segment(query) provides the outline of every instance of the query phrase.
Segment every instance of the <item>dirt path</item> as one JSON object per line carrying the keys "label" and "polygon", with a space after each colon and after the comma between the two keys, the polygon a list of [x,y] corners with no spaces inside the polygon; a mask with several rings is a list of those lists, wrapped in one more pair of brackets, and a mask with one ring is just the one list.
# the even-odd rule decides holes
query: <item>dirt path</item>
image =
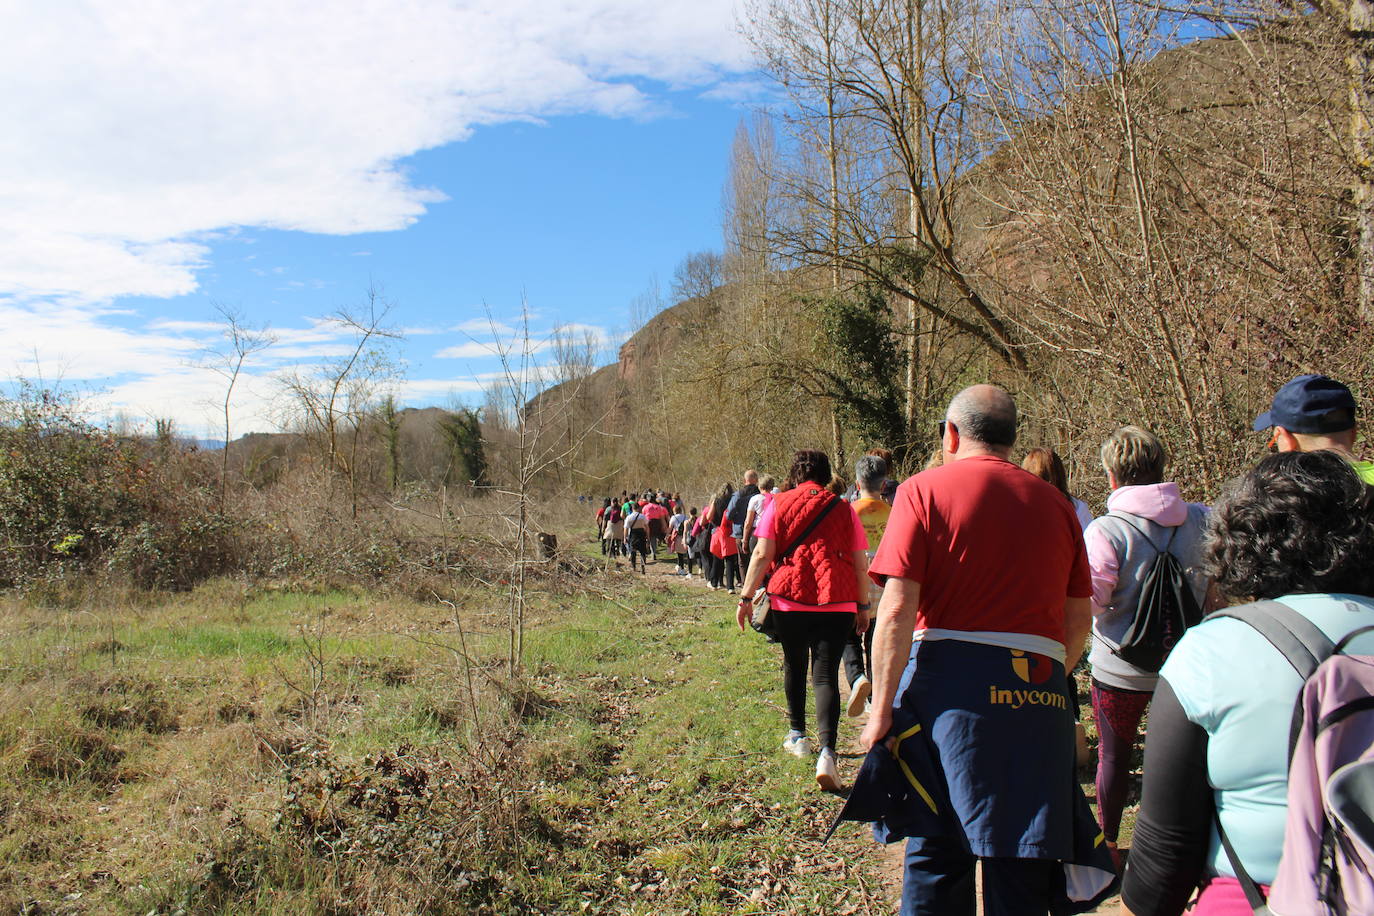
{"label": "dirt path", "polygon": [[[880,848],[878,852],[886,864],[881,870],[894,911],[899,901],[901,888],[904,846],[899,843]],[[676,564],[669,554],[669,559],[659,559],[648,564],[646,577],[664,583],[705,591],[709,591],[706,581],[698,572],[689,578],[675,574]],[[858,743],[858,734],[866,720],[866,716],[846,721],[854,724],[849,745],[841,757],[842,770],[855,771],[864,752]],[[1113,897],[1092,912],[1101,916],[1119,916],[1123,912],[1119,897]],[[723,589],[718,592],[723,612],[728,612],[733,606],[732,596]],[[978,886],[979,908],[981,912],[981,879]],[[846,682],[845,689],[847,695],[848,686]]]}

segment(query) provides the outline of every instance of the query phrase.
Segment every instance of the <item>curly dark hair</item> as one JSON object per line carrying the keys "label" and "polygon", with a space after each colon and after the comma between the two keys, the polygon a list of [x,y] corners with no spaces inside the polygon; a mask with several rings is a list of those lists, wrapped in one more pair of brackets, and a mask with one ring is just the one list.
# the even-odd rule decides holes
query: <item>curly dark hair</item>
{"label": "curly dark hair", "polygon": [[812,482],[824,487],[828,485],[832,478],[831,464],[827,454],[819,450],[798,450],[795,454],[788,474],[785,489],[790,489],[804,482]]}
{"label": "curly dark hair", "polygon": [[1335,592],[1374,595],[1374,491],[1361,480],[1345,456],[1331,450],[1286,453],[1266,457],[1240,481],[1211,514],[1203,559],[1218,588],[1233,600],[1271,599],[1285,594]]}

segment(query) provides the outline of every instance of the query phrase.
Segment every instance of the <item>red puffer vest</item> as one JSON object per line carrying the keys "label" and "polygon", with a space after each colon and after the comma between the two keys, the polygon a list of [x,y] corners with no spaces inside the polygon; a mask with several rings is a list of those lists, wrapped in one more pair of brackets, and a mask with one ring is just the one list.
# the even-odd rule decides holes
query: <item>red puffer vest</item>
{"label": "red puffer vest", "polygon": [[[768,592],[802,604],[817,605],[858,601],[858,593],[852,557],[854,533],[853,519],[844,505],[833,508],[784,563],[773,567],[768,584]],[[823,487],[811,482],[804,482],[774,499],[774,543],[777,554],[785,551],[806,528],[829,501],[839,499]]]}

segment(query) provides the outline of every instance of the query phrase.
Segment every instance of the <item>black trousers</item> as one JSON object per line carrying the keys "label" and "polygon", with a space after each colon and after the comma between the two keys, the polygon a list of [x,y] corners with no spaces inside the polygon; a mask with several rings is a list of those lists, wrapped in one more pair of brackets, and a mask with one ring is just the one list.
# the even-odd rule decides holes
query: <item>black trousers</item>
{"label": "black trousers", "polygon": [[702,555],[703,571],[709,584],[714,587],[720,587],[724,571],[724,562],[708,550]]}
{"label": "black trousers", "polygon": [[872,680],[872,650],[874,626],[871,620],[863,635],[853,631],[847,640],[843,654],[843,660],[847,680],[851,686],[863,675]]}
{"label": "black trousers", "polygon": [[855,614],[847,612],[803,611],[784,612],[773,610],[784,657],[784,690],[787,700],[790,729],[806,732],[806,687],[808,668],[816,697],[817,735],[821,747],[835,749],[840,707],[838,680],[842,654],[849,636],[854,630]]}
{"label": "black trousers", "polygon": [[720,561],[723,565],[724,571],[723,575],[725,587],[732,590],[736,588],[737,584],[742,584],[742,577],[740,576],[739,561],[738,555],[732,555],[724,558]]}

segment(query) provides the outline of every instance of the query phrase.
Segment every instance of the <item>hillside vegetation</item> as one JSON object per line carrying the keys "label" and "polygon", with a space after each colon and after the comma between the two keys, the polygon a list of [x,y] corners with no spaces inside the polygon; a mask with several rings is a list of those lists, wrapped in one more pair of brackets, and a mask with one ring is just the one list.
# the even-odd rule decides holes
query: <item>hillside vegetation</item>
{"label": "hillside vegetation", "polygon": [[[1171,449],[1177,477],[1192,498],[1206,498],[1263,448],[1249,424],[1283,381],[1308,370],[1340,377],[1362,398],[1374,392],[1369,313],[1361,304],[1361,227],[1351,197],[1362,173],[1343,127],[1351,117],[1340,31],[1321,15],[1263,19],[1253,9],[1248,30],[1210,19],[1199,9],[1177,21],[1138,5],[1083,8],[1030,3],[1045,19],[1010,33],[963,5],[945,0],[909,29],[901,3],[820,0],[772,7],[750,26],[790,101],[741,126],[732,154],[725,253],[708,282],[692,282],[701,256],[685,260],[676,288],[694,296],[654,317],[623,346],[616,364],[567,382],[538,401],[548,414],[605,430],[576,451],[576,465],[590,480],[717,486],[747,465],[781,469],[795,447],[822,447],[843,459],[877,444],[894,450],[904,471],[917,470],[936,445],[936,424],[953,392],[975,381],[995,381],[1012,391],[1023,413],[1022,442],[1058,448],[1081,488],[1096,486],[1096,445],[1118,424],[1153,428]],[[902,48],[913,28],[927,30],[913,61]],[[1195,40],[1211,28],[1231,36]]]}

